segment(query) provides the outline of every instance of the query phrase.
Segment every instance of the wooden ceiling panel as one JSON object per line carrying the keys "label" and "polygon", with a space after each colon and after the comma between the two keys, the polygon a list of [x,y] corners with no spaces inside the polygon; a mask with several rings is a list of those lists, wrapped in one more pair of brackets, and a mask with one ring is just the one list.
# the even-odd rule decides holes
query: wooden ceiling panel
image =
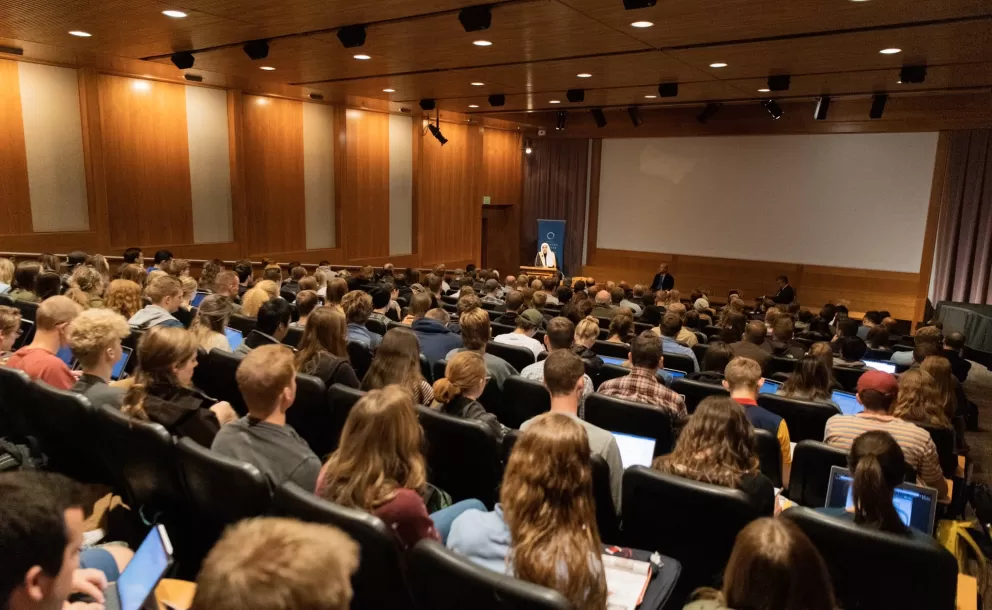
{"label": "wooden ceiling panel", "polygon": [[[892,68],[896,70],[906,64],[924,63],[934,65],[983,61],[992,56],[992,19],[978,20],[884,30],[875,30],[833,35],[704,47],[671,51],[671,55],[721,79],[764,77],[773,74],[809,74]],[[879,50],[898,47],[903,52],[893,55],[882,55]],[[718,62],[729,64],[723,68],[710,68],[710,64]]]}
{"label": "wooden ceiling panel", "polygon": [[[845,0],[713,0],[702,2],[663,1],[650,8],[625,11],[620,0],[558,0],[588,16],[627,33],[657,48],[794,35],[815,32],[828,32],[926,21],[991,15],[992,8],[986,0],[877,0],[865,2],[852,2]],[[654,27],[640,29],[629,26],[633,21],[653,21]]]}

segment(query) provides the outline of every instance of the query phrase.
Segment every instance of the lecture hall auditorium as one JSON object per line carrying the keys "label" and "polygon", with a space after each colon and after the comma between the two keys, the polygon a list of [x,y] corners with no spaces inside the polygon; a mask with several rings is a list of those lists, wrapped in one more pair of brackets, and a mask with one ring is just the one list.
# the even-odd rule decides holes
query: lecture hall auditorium
{"label": "lecture hall auditorium", "polygon": [[992,7],[984,0],[424,0],[120,0],[33,0],[0,6],[0,608],[236,610],[879,610],[992,608],[987,554],[992,555],[992,106]]}

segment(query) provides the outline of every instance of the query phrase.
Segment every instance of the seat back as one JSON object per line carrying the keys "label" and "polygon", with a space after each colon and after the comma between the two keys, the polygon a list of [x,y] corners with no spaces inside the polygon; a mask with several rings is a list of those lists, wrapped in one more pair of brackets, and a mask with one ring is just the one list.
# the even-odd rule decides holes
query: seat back
{"label": "seat back", "polygon": [[424,354],[420,354],[419,358],[420,364],[421,373],[424,378],[427,382],[432,384],[435,380],[430,361],[427,358]]}
{"label": "seat back", "polygon": [[704,333],[698,330],[692,330],[697,339],[698,344],[704,344],[708,343],[708,336]]}
{"label": "seat back", "polygon": [[22,317],[20,323],[20,329],[21,335],[17,337],[11,347],[11,351],[14,352],[26,345],[30,344],[33,340],[35,332],[35,323]]}
{"label": "seat back", "polygon": [[[490,322],[492,337],[498,336],[503,334],[507,334],[511,333],[515,330],[514,326],[494,322]],[[490,312],[490,317],[492,318],[494,312]]]}
{"label": "seat back", "polygon": [[803,440],[823,440],[826,422],[829,418],[840,413],[835,407],[825,404],[793,399],[771,394],[760,394],[758,398],[759,405],[785,419],[788,428],[791,441],[796,442]]}
{"label": "seat back", "polygon": [[857,383],[862,374],[869,369],[865,368],[857,368],[838,366],[833,366],[833,374],[838,383],[847,391],[851,392],[856,391]]}
{"label": "seat back", "polygon": [[[819,513],[807,508],[794,507],[782,514],[797,524],[810,539],[824,559],[832,580],[838,606],[850,610],[894,610],[906,608],[926,608],[930,610],[954,610],[958,573],[956,558],[934,540],[918,540],[908,536],[886,533]],[[894,586],[878,586],[883,583],[898,583]]]}
{"label": "seat back", "polygon": [[847,467],[847,452],[815,440],[804,440],[797,443],[794,450],[787,496],[791,500],[803,506],[814,508],[825,506],[831,466]]}
{"label": "seat back", "polygon": [[621,366],[609,364],[605,364],[599,369],[597,377],[598,377],[597,387],[607,381],[629,375],[631,369]]}
{"label": "seat back", "polygon": [[491,509],[498,498],[498,490],[502,476],[502,448],[491,429],[480,421],[447,415],[418,405],[417,411],[426,439],[426,457],[430,482],[450,494],[454,501],[475,498],[485,503]]}
{"label": "seat back", "polygon": [[761,472],[770,479],[776,488],[782,488],[782,460],[780,446],[776,436],[768,431],[760,429],[755,429],[756,450],[759,458]]}
{"label": "seat back", "polygon": [[752,503],[745,492],[691,480],[640,466],[634,466],[625,470],[623,481],[622,520],[625,540],[629,546],[654,550],[678,560],[684,566],[678,585],[678,591],[687,592],[702,586],[714,586],[719,582],[738,533],[750,522],[764,515]]}
{"label": "seat back", "polygon": [[593,492],[596,508],[596,518],[601,539],[604,544],[621,544],[620,524],[616,508],[613,501],[609,465],[603,457],[597,454],[591,454]]}
{"label": "seat back", "polygon": [[366,329],[374,333],[384,336],[388,329],[387,329],[386,325],[379,320],[370,318],[365,324]]}
{"label": "seat back", "polygon": [[502,412],[498,414],[501,423],[507,427],[517,429],[523,422],[542,413],[550,411],[551,400],[547,388],[540,382],[518,376],[509,377],[504,383],[503,388]]}
{"label": "seat back", "polygon": [[585,420],[607,431],[652,438],[656,440],[654,455],[658,456],[671,452],[673,438],[671,416],[668,411],[657,407],[604,395],[597,392],[588,396],[585,402]]}
{"label": "seat back", "polygon": [[41,381],[35,381],[29,385],[27,393],[28,403],[24,413],[29,427],[38,439],[42,449],[48,458],[48,468],[84,482],[110,482],[112,477],[100,459],[93,450],[92,441],[94,436],[93,419],[94,409],[86,398],[74,392],[54,388]]}
{"label": "seat back", "polygon": [[13,306],[20,310],[23,319],[32,321],[36,321],[36,316],[39,305],[38,303],[29,302],[15,299],[13,302]]}
{"label": "seat back", "polygon": [[432,366],[433,378],[436,380],[446,377],[445,376],[447,361],[442,359],[434,362]]}
{"label": "seat back", "polygon": [[246,337],[255,329],[256,323],[256,318],[246,316],[239,314],[233,314],[230,318],[228,325],[233,328],[241,332],[244,337]]}
{"label": "seat back", "polygon": [[729,396],[729,392],[721,385],[682,378],[674,380],[671,389],[676,392],[685,396],[686,408],[690,414],[694,412],[700,402],[708,396]]}
{"label": "seat back", "polygon": [[395,535],[383,521],[373,515],[363,511],[344,507],[319,498],[310,490],[305,490],[291,482],[285,482],[275,491],[272,508],[274,514],[313,523],[326,524],[340,529],[358,543],[360,551],[359,570],[352,576],[353,598],[350,607],[354,610],[378,610],[384,608],[412,608],[413,604],[405,571],[405,567]]}
{"label": "seat back", "polygon": [[288,329],[286,336],[282,339],[282,344],[289,346],[295,349],[300,345],[304,332],[304,328],[292,327]]}
{"label": "seat back", "polygon": [[628,345],[624,344],[597,340],[593,345],[592,349],[597,355],[618,358],[627,359],[631,348]]}
{"label": "seat back", "polygon": [[327,390],[323,381],[319,378],[303,374],[297,374],[296,379],[297,390],[294,402],[286,412],[286,420],[307,443],[317,456],[322,458],[334,450],[337,444],[337,438],[334,434],[332,407],[327,395]]}
{"label": "seat back", "polygon": [[946,478],[953,478],[957,469],[958,462],[955,450],[955,436],[953,428],[942,428],[937,426],[926,424],[916,424],[928,431],[936,447],[938,457],[943,473]]}
{"label": "seat back", "polygon": [[478,566],[469,559],[447,549],[438,541],[423,539],[411,551],[410,571],[418,607],[436,610],[570,610],[574,607],[558,592]]}
{"label": "seat back", "polygon": [[798,362],[796,359],[779,356],[773,356],[770,361],[768,367],[767,374],[771,375],[775,373],[784,373],[791,374],[795,369]]}
{"label": "seat back", "polygon": [[0,437],[21,441],[32,434],[26,415],[31,400],[29,394],[31,381],[28,375],[21,370],[0,366]]}
{"label": "seat back", "polygon": [[363,380],[371,365],[373,358],[373,354],[371,350],[363,344],[349,341],[347,344],[347,351],[350,362],[359,380]]}
{"label": "seat back", "polygon": [[327,391],[327,399],[330,412],[330,426],[326,433],[326,438],[330,440],[331,451],[335,450],[338,446],[344,425],[351,410],[358,401],[365,395],[363,391],[339,384],[332,384]]}
{"label": "seat back", "polygon": [[536,362],[535,353],[526,348],[502,344],[491,341],[486,345],[486,352],[503,359],[509,363],[517,372],[521,371],[527,366]]}
{"label": "seat back", "polygon": [[707,325],[703,327],[703,332],[710,337],[719,336],[723,329],[721,327],[713,325]]}
{"label": "seat back", "polygon": [[688,374],[695,372],[695,366],[693,360],[688,356],[670,353],[663,353],[665,368],[667,368],[682,371]]}
{"label": "seat back", "polygon": [[177,449],[180,477],[191,508],[198,512],[198,522],[218,538],[223,528],[242,519],[265,514],[270,504],[270,490],[266,479],[254,465],[227,457],[201,446],[188,438],[181,438],[177,444]]}
{"label": "seat back", "polygon": [[243,358],[239,355],[219,349],[213,349],[207,355],[204,362],[197,367],[200,374],[197,379],[208,380],[205,387],[199,388],[204,392],[215,399],[229,402],[236,412],[241,416],[247,415],[247,407],[237,384],[236,375],[237,369]]}
{"label": "seat back", "polygon": [[702,364],[709,348],[708,344],[700,342],[692,346],[692,350],[698,362]]}

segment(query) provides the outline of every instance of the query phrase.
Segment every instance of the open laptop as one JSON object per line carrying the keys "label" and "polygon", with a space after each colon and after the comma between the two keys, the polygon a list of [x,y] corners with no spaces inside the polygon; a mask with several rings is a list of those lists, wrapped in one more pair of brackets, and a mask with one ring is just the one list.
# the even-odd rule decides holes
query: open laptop
{"label": "open laptop", "polygon": [[[115,363],[111,373],[111,381],[118,381],[125,377],[126,366],[133,352],[132,349],[126,346],[122,346],[122,355],[119,360]],[[78,360],[73,360],[71,366],[72,370],[79,370],[81,366]]]}
{"label": "open laptop", "polygon": [[616,440],[621,456],[622,465],[624,469],[628,468],[635,465],[650,467],[653,459],[657,439],[615,432],[610,432]]}
{"label": "open laptop", "polygon": [[[906,525],[929,535],[933,534],[937,502],[937,492],[933,489],[904,482],[895,489],[893,497],[893,504],[902,522]],[[844,508],[851,511],[853,507],[852,476],[848,469],[832,465],[827,491],[827,508]]]}
{"label": "open laptop", "polygon": [[238,348],[242,344],[244,339],[241,331],[229,327],[225,327],[225,333],[232,351]]}
{"label": "open laptop", "polygon": [[767,379],[765,379],[763,385],[759,389],[759,394],[775,394],[781,386],[782,384],[779,382]]}
{"label": "open laptop", "polygon": [[28,344],[30,339],[32,338],[32,333],[34,329],[34,322],[23,318],[21,318],[20,329],[21,334],[16,338],[11,350],[13,352]]}
{"label": "open laptop", "polygon": [[209,295],[210,293],[203,291],[196,291],[190,303],[191,307],[198,307],[205,297]]}
{"label": "open laptop", "polygon": [[896,374],[896,364],[889,362],[874,360],[864,360],[866,367],[891,374]]}
{"label": "open laptop", "polygon": [[863,411],[864,407],[859,403],[855,394],[841,391],[833,391],[830,398],[839,406],[843,414],[848,415],[854,415]]}
{"label": "open laptop", "polygon": [[[139,610],[144,607],[158,607],[156,602],[147,603],[153,598],[153,592],[173,562],[173,549],[169,538],[163,525],[154,525],[117,581],[109,584],[104,591],[105,601],[104,606],[105,610]],[[70,597],[70,601],[92,601],[87,596],[78,594]]]}
{"label": "open laptop", "polygon": [[686,378],[686,373],[682,371],[666,368],[662,369],[663,370],[670,375],[674,379]]}
{"label": "open laptop", "polygon": [[600,356],[604,363],[618,366],[622,366],[626,360],[625,358],[621,358],[605,356]]}

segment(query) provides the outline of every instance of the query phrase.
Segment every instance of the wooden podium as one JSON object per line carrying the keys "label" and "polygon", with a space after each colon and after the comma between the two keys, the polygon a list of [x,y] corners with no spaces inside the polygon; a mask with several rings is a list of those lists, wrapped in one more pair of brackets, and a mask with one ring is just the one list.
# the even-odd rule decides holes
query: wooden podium
{"label": "wooden podium", "polygon": [[559,273],[559,270],[555,268],[543,267],[539,267],[521,266],[520,274],[524,274],[530,277],[544,278],[547,277],[557,277]]}

